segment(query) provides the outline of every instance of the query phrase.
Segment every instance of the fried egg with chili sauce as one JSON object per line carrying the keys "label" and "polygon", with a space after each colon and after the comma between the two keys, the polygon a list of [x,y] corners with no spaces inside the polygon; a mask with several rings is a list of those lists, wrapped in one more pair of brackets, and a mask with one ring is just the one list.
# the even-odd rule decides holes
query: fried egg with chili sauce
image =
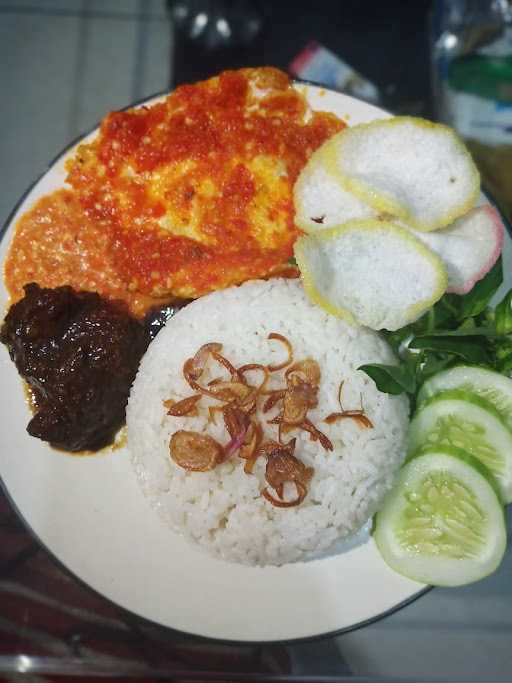
{"label": "fried egg with chili sauce", "polygon": [[129,291],[160,298],[168,295],[194,297],[252,278],[258,278],[280,273],[293,252],[293,244],[299,233],[294,221],[292,189],[298,174],[315,148],[346,125],[332,114],[311,111],[303,95],[292,86],[286,74],[272,68],[230,70],[206,81],[179,87],[162,102],[109,114],[103,121],[96,139],[79,147],[75,156],[68,162],[68,180],[88,216],[108,227],[114,266],[126,282]]}

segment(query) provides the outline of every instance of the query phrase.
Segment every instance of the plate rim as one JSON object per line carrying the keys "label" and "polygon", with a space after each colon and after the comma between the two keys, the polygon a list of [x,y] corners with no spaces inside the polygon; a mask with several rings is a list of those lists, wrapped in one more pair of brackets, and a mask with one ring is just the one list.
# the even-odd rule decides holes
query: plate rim
{"label": "plate rim", "polygon": [[[0,488],[17,517],[31,538],[47,553],[53,564],[88,590],[105,600],[125,615],[133,616],[145,623],[198,641],[240,646],[261,645],[290,645],[315,642],[339,636],[378,622],[408,606],[431,591],[434,587],[430,585],[424,586],[407,598],[388,609],[373,616],[349,626],[308,636],[282,639],[257,640],[247,639],[243,640],[219,638],[212,636],[206,636],[170,626],[144,616],[123,606],[93,587],[71,569],[44,543],[20,510],[10,493],[0,471]],[[27,187],[16,202],[0,228],[0,243],[3,241],[19,209],[33,189],[54,166],[63,157],[82,140],[95,132],[101,124],[101,119],[90,128],[76,136],[55,155]],[[294,85],[304,86],[326,91],[362,103],[387,114],[394,116],[390,111],[311,81],[300,79],[291,79]],[[130,103],[124,107],[114,111],[124,111],[169,95],[174,89],[163,90]],[[512,226],[489,191],[482,186],[482,192],[488,200],[498,211],[509,237],[512,238]]]}
{"label": "plate rim", "polygon": [[214,642],[220,644],[237,646],[270,645],[292,645],[310,643],[335,637],[358,630],[364,627],[382,620],[416,601],[421,597],[436,588],[430,585],[425,586],[408,598],[387,610],[367,619],[347,627],[314,635],[296,638],[261,640],[242,640],[218,638],[211,636],[205,636],[181,629],[171,627],[141,615],[121,605],[94,588],[67,566],[40,538],[18,508],[0,474],[0,488],[30,537],[46,552],[54,565],[79,583],[83,587],[105,600],[110,605],[121,611],[122,614],[133,616],[145,623],[202,642]]}

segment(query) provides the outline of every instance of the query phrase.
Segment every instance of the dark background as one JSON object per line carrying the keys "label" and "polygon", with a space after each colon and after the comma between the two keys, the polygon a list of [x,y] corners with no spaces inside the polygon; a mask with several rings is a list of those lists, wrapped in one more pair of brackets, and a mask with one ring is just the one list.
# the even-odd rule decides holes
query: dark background
{"label": "dark background", "polygon": [[[227,48],[206,49],[205,43],[209,39],[205,35],[191,39],[189,24],[175,30],[174,84],[205,78],[223,69],[245,66],[271,65],[286,69],[295,56],[311,41],[315,40],[332,51],[380,88],[383,105],[398,112],[429,115],[431,111],[429,60],[429,22],[430,0],[388,0],[384,1],[344,0],[261,0],[257,2],[230,2],[219,0],[215,2],[190,2],[189,7],[197,12],[225,12],[228,16],[235,11],[232,6],[246,6],[249,11],[261,17],[262,29],[255,39],[247,44]],[[180,3],[170,1],[168,5],[171,11]]]}

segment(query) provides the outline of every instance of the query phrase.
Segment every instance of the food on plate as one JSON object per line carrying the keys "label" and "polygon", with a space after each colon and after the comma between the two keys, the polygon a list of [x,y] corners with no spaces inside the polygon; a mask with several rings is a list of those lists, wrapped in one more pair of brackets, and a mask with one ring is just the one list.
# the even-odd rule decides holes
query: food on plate
{"label": "food on plate", "polygon": [[[429,461],[418,457],[427,453],[462,458],[468,468],[474,467],[496,491],[502,504],[512,499],[512,428],[510,414],[512,387],[511,371],[512,337],[511,291],[493,309],[488,304],[502,281],[501,260],[467,295],[445,294],[439,302],[418,321],[395,332],[383,334],[399,357],[399,365],[372,364],[361,367],[376,383],[380,390],[396,395],[407,393],[413,406],[418,406],[409,429],[409,458],[415,466],[405,465],[398,484],[378,514],[376,537],[383,557],[391,567],[412,578],[440,585],[458,585],[482,578],[498,566],[504,551],[502,517],[483,509],[481,520],[494,526],[482,526],[480,542],[483,554],[476,548],[468,567],[467,529],[453,522],[453,505],[465,507],[463,491],[456,487],[445,487],[442,509],[433,510],[431,503],[438,500],[435,486],[431,487]],[[426,464],[423,492],[427,497],[409,497],[407,479],[418,463]],[[435,477],[444,476],[447,482],[452,477],[450,461],[444,466],[441,461]],[[450,559],[446,557],[446,550],[456,548],[458,553]],[[449,545],[445,545],[447,529],[450,537]],[[402,515],[407,498],[407,516]],[[417,508],[410,507],[411,501],[417,501]],[[493,552],[492,547],[498,537],[499,543]],[[412,545],[412,537],[422,546]],[[405,532],[411,543],[405,543]],[[428,501],[428,486],[432,490]]]}
{"label": "food on plate", "polygon": [[442,261],[408,231],[392,223],[374,220],[354,220],[332,229],[327,229],[299,238],[295,245],[295,254],[306,291],[312,300],[334,315],[357,321],[373,329],[395,330],[417,319],[440,298],[446,289],[447,276]]}
{"label": "food on plate", "polygon": [[148,309],[174,296],[193,297],[249,279],[282,273],[298,233],[293,220],[292,185],[313,150],[346,125],[333,114],[311,111],[304,96],[292,87],[286,74],[271,68],[229,70],[207,81],[179,87],[163,101],[107,115],[96,138],[81,145],[67,163],[69,188],[42,199],[20,221],[6,261],[6,283],[13,300],[22,295],[22,286],[31,280],[49,288],[68,283],[79,289],[93,290],[111,299],[124,299],[135,315],[142,316]]}
{"label": "food on plate", "polygon": [[[488,204],[471,210],[445,228],[436,231],[426,232],[415,230],[400,221],[393,221],[410,231],[416,238],[420,240],[442,260],[448,275],[447,291],[459,294],[468,293],[479,280],[490,270],[497,260],[502,250],[504,235],[504,227],[498,212]],[[296,200],[296,223],[307,232],[315,233],[325,228],[337,227],[352,219],[361,218],[383,219],[379,215],[353,195],[340,187],[336,188],[336,182],[333,177],[329,177],[327,169],[320,166],[309,172],[309,163],[294,188],[300,188],[300,200]],[[332,196],[326,197],[331,194],[329,188],[333,189]]]}
{"label": "food on plate", "polygon": [[0,341],[7,346],[12,359],[31,390],[35,412],[27,427],[28,433],[67,451],[95,450],[112,442],[118,429],[124,423],[126,400],[140,360],[150,340],[143,326],[120,307],[104,300],[97,293],[77,292],[67,286],[51,289],[43,289],[33,283],[25,286],[25,296],[10,308],[0,331]]}
{"label": "food on plate", "polygon": [[376,517],[375,540],[384,559],[394,570],[420,582],[443,586],[458,586],[484,578],[499,566],[506,548],[506,530],[504,513],[498,490],[493,479],[483,465],[462,451],[441,445],[430,448],[408,462],[400,472],[396,485],[386,498]]}
{"label": "food on plate", "polygon": [[[474,207],[478,197],[479,177],[469,154],[453,132],[444,126],[409,117],[396,117],[348,128],[330,138],[314,152],[299,176],[294,188],[294,199],[297,225],[311,235],[297,239],[295,250],[307,292],[335,315],[351,315],[360,322],[375,329],[395,330],[419,318],[446,291],[465,295],[491,270],[500,255],[503,243],[504,227],[496,210],[489,206]],[[433,295],[431,283],[416,278],[410,256],[401,253],[406,242],[404,232],[424,244],[423,262],[437,263],[437,272],[446,271],[442,291],[440,277]],[[340,235],[353,235],[354,225],[379,225],[388,237],[382,244],[368,242],[357,252],[353,243],[347,248]],[[389,258],[389,234],[404,236],[397,258]],[[404,295],[404,300],[395,305],[397,287]],[[396,308],[396,316],[389,316],[385,309],[390,306]],[[370,258],[378,267],[368,267]],[[352,285],[355,270],[358,274]]]}
{"label": "food on plate", "polygon": [[66,285],[78,290],[94,291],[112,300],[124,300],[134,314],[140,316],[162,302],[140,292],[128,289],[125,277],[117,268],[113,258],[110,232],[105,222],[97,220],[84,211],[75,193],[69,189],[60,189],[42,198],[19,219],[4,267],[4,281],[13,303],[23,297],[25,284],[35,282],[46,289]]}
{"label": "food on plate", "polygon": [[[169,444],[170,456],[181,467],[189,471],[211,471],[236,454],[245,461],[244,472],[251,475],[259,457],[266,458],[265,478],[268,485],[260,493],[276,507],[293,507],[300,504],[308,494],[307,484],[314,472],[313,467],[306,467],[294,455],[296,438],[283,442],[286,434],[297,429],[305,431],[327,451],[333,451],[332,442],[308,419],[308,410],[319,406],[317,397],[321,375],[318,363],[310,357],[294,362],[292,343],[280,333],[270,332],[266,339],[282,342],[287,352],[287,359],[277,364],[245,363],[237,368],[222,354],[223,345],[217,342],[204,343],[194,355],[186,360],[182,370],[185,380],[196,393],[178,401],[167,399],[164,403],[168,415],[175,417],[197,417],[202,397],[210,399],[210,404],[206,406],[209,421],[216,422],[216,415],[220,414],[229,439],[223,445],[210,436],[199,432],[181,429],[172,434]],[[329,423],[338,418],[354,418],[365,427],[374,427],[362,410],[343,411],[340,400],[341,413],[332,413],[324,420]],[[228,371],[228,378],[216,377],[205,386],[199,382],[206,373],[209,360]],[[285,499],[284,484],[293,482],[297,490],[294,499]],[[264,423],[277,426],[277,441],[267,438]],[[270,420],[266,420],[265,415],[277,405],[280,411]],[[271,375],[274,384],[281,378],[281,386],[269,390],[267,386]],[[260,382],[254,385],[247,376],[256,373]],[[269,486],[275,490],[277,498],[269,491]],[[275,374],[282,371],[281,377]]]}
{"label": "food on plate", "polygon": [[[489,205],[472,209],[445,228],[436,231],[426,232],[418,231],[398,220],[393,220],[397,225],[407,229],[442,260],[448,275],[447,291],[459,294],[468,293],[479,280],[484,277],[496,262],[502,250],[504,235],[504,227],[498,211]],[[296,223],[306,232],[315,233],[327,228],[338,227],[353,219],[369,218],[383,220],[385,215],[380,215],[356,197],[341,187],[332,173],[319,163],[313,168],[310,163],[317,157],[318,150],[312,157],[295,186]]]}
{"label": "food on plate", "polygon": [[[425,393],[431,377],[434,386],[441,371],[453,368],[455,378],[459,372],[453,366],[470,365],[496,371],[504,376],[502,381],[495,383],[498,394],[504,391],[504,386],[512,372],[512,290],[493,308],[490,303],[503,281],[502,262],[500,258],[489,272],[466,295],[446,294],[418,320],[394,332],[382,331],[383,335],[395,352],[399,361],[398,365],[372,364],[363,367],[364,371],[373,379],[380,390],[396,395],[403,393],[408,394],[412,405],[426,397],[421,388],[425,381]],[[501,411],[501,401],[498,397],[494,398],[491,390],[492,380],[484,381],[483,373],[474,384],[486,390],[483,395]],[[469,388],[464,386],[452,386],[448,383],[446,388]],[[474,393],[480,394],[481,389],[477,387]]]}
{"label": "food on plate", "polygon": [[504,226],[496,209],[488,205],[476,208],[465,214],[445,229],[433,232],[425,232],[415,231],[415,235],[441,258],[447,270],[448,278],[448,284],[447,291],[459,294],[467,294],[473,287],[492,267],[496,262],[501,252],[504,238]]}
{"label": "food on plate", "polygon": [[370,218],[377,218],[378,214],[372,207],[344,188],[333,168],[326,158],[325,144],[314,152],[300,174],[294,186],[295,223],[306,232],[314,232],[326,228],[333,228],[353,219]]}
{"label": "food on plate", "polygon": [[[173,310],[197,295],[257,276],[297,276],[297,269],[287,263],[298,232],[293,221],[292,186],[310,153],[332,134],[346,125],[333,114],[311,111],[304,96],[292,87],[287,76],[274,68],[227,71],[205,82],[180,87],[161,102],[107,115],[94,139],[82,144],[67,162],[67,186],[41,198],[18,222],[5,265],[5,283],[13,303],[21,299],[28,282],[50,289],[65,285],[80,291],[93,291],[111,301],[124,301],[134,316],[150,318],[152,334],[157,331],[165,315],[158,313],[169,306]],[[92,435],[87,436],[87,446],[74,445],[69,448],[94,448]],[[72,442],[59,437],[60,447]],[[104,442],[100,423],[98,443]],[[36,418],[32,419],[30,429],[34,431]]]}
{"label": "food on plate", "polygon": [[327,141],[323,150],[328,164],[338,177],[341,186],[380,213],[384,212],[404,221],[418,230],[429,231],[445,227],[465,213],[475,205],[480,189],[480,177],[468,151],[451,128],[414,117],[393,117],[347,128]]}
{"label": "food on plate", "polygon": [[[248,283],[205,296],[190,304],[169,321],[145,354],[131,392],[127,410],[128,446],[140,485],[165,522],[213,555],[244,564],[279,564],[315,557],[361,528],[375,512],[403,459],[407,425],[407,400],[379,392],[372,381],[356,368],[367,362],[393,363],[393,353],[376,333],[335,318],[308,301],[298,280],[273,279]],[[248,413],[254,426],[244,431]]]}
{"label": "food on plate", "polygon": [[507,423],[508,428],[512,430],[512,379],[487,368],[464,365],[457,365],[434,375],[425,381],[419,390],[417,399],[419,405],[431,397],[448,390],[461,390],[478,396],[491,403],[500,414],[501,418]]}
{"label": "food on plate", "polygon": [[489,401],[462,390],[453,389],[440,392],[429,398],[420,405],[409,427],[409,449],[413,453],[423,445],[442,446],[453,446],[461,448],[483,463],[496,479],[503,499],[507,503],[512,502],[512,433],[499,413]]}
{"label": "food on plate", "polygon": [[[311,111],[305,98],[278,69],[262,68],[225,72],[205,82],[180,87],[161,102],[107,115],[96,136],[85,141],[67,161],[67,185],[38,201],[18,222],[5,265],[5,282],[13,303],[1,328],[0,337],[31,389],[35,412],[27,431],[67,451],[94,450],[112,442],[126,415],[130,456],[141,488],[167,524],[211,555],[247,565],[279,565],[336,552],[377,514],[375,539],[388,565],[415,580],[456,586],[483,577],[499,566],[506,540],[502,502],[512,501],[511,382],[498,374],[512,372],[512,292],[493,311],[487,305],[500,283],[503,225],[492,207],[476,207],[480,179],[471,158],[454,133],[444,126],[405,116],[349,127],[333,114]],[[408,432],[408,399],[417,407]],[[296,281],[298,269],[288,261],[294,252],[303,281]]]}
{"label": "food on plate", "polygon": [[[292,87],[286,74],[267,68],[226,72],[203,83],[179,88],[161,103],[107,115],[95,139],[83,144],[67,162],[68,186],[40,199],[19,221],[5,266],[5,281],[13,302],[21,299],[26,283],[45,285],[47,289],[68,285],[79,291],[95,291],[110,300],[124,300],[135,316],[152,315],[153,309],[175,301],[175,294],[195,296],[254,276],[285,275],[291,268],[286,263],[298,232],[293,221],[292,189],[295,178],[311,153],[328,137],[346,125],[333,114],[310,111],[304,96]],[[46,423],[36,434],[64,448],[96,448],[92,434],[82,437],[55,435]],[[69,421],[62,406],[52,417],[54,424]],[[41,411],[29,424],[33,434],[45,412]],[[97,443],[104,443],[100,420]],[[153,317],[153,329],[160,323]]]}

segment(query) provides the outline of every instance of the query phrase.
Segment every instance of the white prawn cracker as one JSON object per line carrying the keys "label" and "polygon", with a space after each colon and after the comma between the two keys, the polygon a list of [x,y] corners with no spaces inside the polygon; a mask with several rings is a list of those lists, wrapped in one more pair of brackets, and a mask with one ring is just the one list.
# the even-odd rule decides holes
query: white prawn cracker
{"label": "white prawn cracker", "polygon": [[328,154],[328,142],[312,155],[300,174],[294,187],[295,223],[306,232],[314,232],[321,229],[334,227],[349,220],[357,218],[371,218],[376,217],[376,213],[372,208],[342,186]]}
{"label": "white prawn cracker", "polygon": [[480,182],[479,174],[468,151],[452,129],[443,125],[412,117],[396,117],[386,120],[379,120],[345,129],[329,140],[325,151],[332,157],[331,162],[335,168],[342,187],[378,212],[390,214],[418,230],[425,231],[435,230],[446,226],[475,206],[479,194]]}
{"label": "white prawn cracker", "polygon": [[441,260],[406,229],[393,223],[374,220],[354,220],[332,229],[323,230],[300,238],[295,244],[295,256],[300,269],[305,289],[311,299],[333,315],[361,323],[373,329],[395,330],[417,319],[441,297],[447,287],[447,273]]}
{"label": "white prawn cracker", "polygon": [[483,278],[496,262],[501,252],[504,238],[504,226],[496,209],[488,205],[475,208],[457,220],[445,229],[430,233],[416,232],[416,236],[443,260],[448,274],[448,286],[447,291],[459,294],[466,294],[471,290],[477,281]]}

